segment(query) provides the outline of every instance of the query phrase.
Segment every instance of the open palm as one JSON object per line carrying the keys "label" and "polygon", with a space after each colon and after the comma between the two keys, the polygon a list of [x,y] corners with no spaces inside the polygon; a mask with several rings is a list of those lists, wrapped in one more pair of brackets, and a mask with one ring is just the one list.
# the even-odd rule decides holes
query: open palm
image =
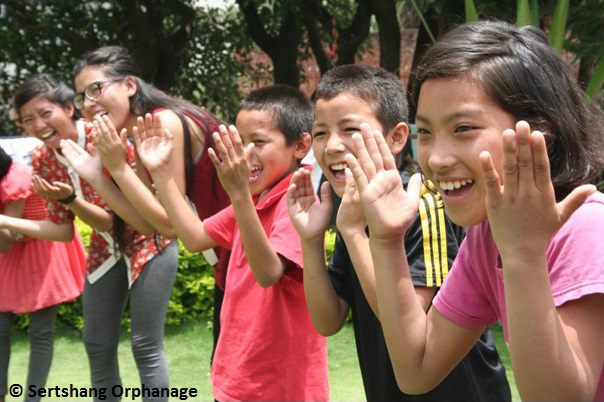
{"label": "open palm", "polygon": [[97,154],[91,155],[83,149],[77,144],[71,140],[62,140],[61,145],[62,153],[80,177],[89,182],[93,181],[103,174],[103,165],[101,159]]}
{"label": "open palm", "polygon": [[413,221],[417,212],[421,185],[419,176],[414,176],[409,184],[408,191],[404,190],[401,178],[394,159],[381,133],[377,131],[372,132],[363,128],[362,135],[354,134],[353,139],[357,152],[358,159],[350,154],[346,155],[346,161],[354,177],[367,223],[372,236],[387,238],[404,236],[406,231]]}
{"label": "open palm", "polygon": [[150,171],[154,171],[168,166],[174,147],[173,143],[174,141],[173,135],[167,129],[163,129],[159,116],[152,117],[149,113],[144,118],[138,117],[137,126],[133,128],[133,136],[139,157],[144,166]]}
{"label": "open palm", "polygon": [[322,200],[319,200],[314,192],[309,171],[302,168],[294,173],[287,194],[287,200],[290,217],[294,226],[302,239],[309,239],[323,236],[329,224],[332,213],[331,195],[328,181],[321,185],[321,192]]}

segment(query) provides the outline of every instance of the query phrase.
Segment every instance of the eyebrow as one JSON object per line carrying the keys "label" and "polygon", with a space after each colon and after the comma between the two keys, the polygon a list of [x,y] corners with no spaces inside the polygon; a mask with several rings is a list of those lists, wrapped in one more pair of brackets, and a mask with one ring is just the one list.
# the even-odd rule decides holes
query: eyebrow
{"label": "eyebrow", "polygon": [[[445,123],[448,123],[454,120],[465,117],[473,117],[478,116],[483,114],[482,110],[470,108],[465,108],[467,109],[462,109],[448,115],[441,120]],[[419,114],[416,114],[416,121],[420,120],[425,123],[431,123],[429,118]]]}
{"label": "eyebrow", "polygon": [[[364,119],[359,119],[349,118],[347,117],[337,122],[338,125],[354,123],[352,124],[359,124],[365,121],[362,120]],[[313,127],[318,126],[325,126],[328,124],[321,122],[315,122],[317,121],[313,122]],[[361,120],[360,122],[358,121]]]}

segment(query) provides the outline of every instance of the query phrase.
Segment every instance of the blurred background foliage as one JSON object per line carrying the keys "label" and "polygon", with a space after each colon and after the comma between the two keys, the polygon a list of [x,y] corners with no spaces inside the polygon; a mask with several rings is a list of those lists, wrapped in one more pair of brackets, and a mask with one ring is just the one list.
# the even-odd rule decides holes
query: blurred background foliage
{"label": "blurred background foliage", "polygon": [[[593,84],[591,96],[601,104],[601,81],[604,77],[604,0],[517,0],[516,4],[509,0],[256,0],[120,0],[114,1],[92,0],[0,0],[0,135],[16,135],[16,131],[8,120],[10,100],[15,88],[29,75],[39,72],[52,72],[71,84],[73,63],[86,51],[108,44],[119,44],[131,49],[143,70],[143,78],[162,89],[204,106],[229,122],[233,121],[240,98],[252,88],[268,83],[276,82],[299,86],[307,80],[304,63],[313,62],[321,74],[336,65],[354,63],[362,53],[375,52],[381,66],[396,73],[401,69],[401,31],[417,30],[414,59],[442,33],[469,18],[467,12],[470,5],[475,19],[497,18],[513,21],[517,20],[523,7],[531,10],[530,21],[550,33],[557,4],[566,3],[567,14],[562,31],[564,54],[576,68],[577,77],[584,87]],[[377,35],[376,46],[368,38]]]}

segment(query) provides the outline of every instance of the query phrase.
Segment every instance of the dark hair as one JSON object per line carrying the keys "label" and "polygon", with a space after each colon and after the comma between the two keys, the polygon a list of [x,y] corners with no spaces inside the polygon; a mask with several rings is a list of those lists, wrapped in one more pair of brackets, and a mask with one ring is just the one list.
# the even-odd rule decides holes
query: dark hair
{"label": "dark hair", "polygon": [[135,115],[140,116],[162,108],[168,109],[177,114],[182,123],[184,136],[184,149],[186,192],[188,196],[193,186],[193,157],[191,153],[191,135],[193,134],[185,117],[188,116],[198,123],[206,135],[202,141],[206,150],[213,145],[212,134],[222,122],[218,118],[202,108],[194,105],[182,99],[173,97],[158,89],[140,78],[141,71],[134,59],[125,48],[118,46],[105,46],[86,53],[76,64],[74,68],[74,78],[86,67],[91,66],[101,68],[108,77],[119,78],[131,76],[135,79],[137,86],[137,92],[130,100],[130,112]]}
{"label": "dark hair", "polygon": [[1,146],[0,147],[0,181],[6,176],[12,164],[12,158],[5,152]]}
{"label": "dark hair", "polygon": [[601,111],[589,102],[570,69],[550,46],[544,32],[532,26],[517,27],[501,21],[483,21],[460,25],[446,34],[424,54],[412,76],[412,101],[417,105],[421,86],[427,80],[434,77],[448,77],[467,74],[484,88],[485,92],[505,111],[517,120],[526,120],[533,130],[538,130],[544,133],[546,139],[551,168],[551,175],[557,198],[561,199],[579,185],[594,181],[604,165],[604,150],[603,146],[604,122]]}
{"label": "dark hair", "polygon": [[375,67],[359,64],[350,64],[333,68],[323,75],[314,92],[312,98],[315,103],[320,99],[330,100],[341,94],[351,94],[365,101],[372,107],[375,116],[382,126],[383,132],[387,132],[401,122],[407,122],[408,116],[408,108],[405,90],[397,76],[379,67]]}
{"label": "dark hair", "polygon": [[[15,109],[21,119],[21,108],[32,99],[39,96],[64,108],[70,107],[75,92],[68,86],[64,82],[49,74],[37,74],[30,77],[25,81],[21,85],[16,91],[14,95],[13,101]],[[80,117],[79,113],[74,113],[72,118],[76,120]]]}
{"label": "dark hair", "polygon": [[241,101],[239,108],[239,112],[246,110],[252,110],[267,111],[273,113],[279,130],[283,133],[286,139],[286,144],[290,145],[297,141],[304,132],[311,133],[314,116],[314,109],[312,103],[309,98],[298,89],[284,84],[276,84],[265,87],[253,91]]}

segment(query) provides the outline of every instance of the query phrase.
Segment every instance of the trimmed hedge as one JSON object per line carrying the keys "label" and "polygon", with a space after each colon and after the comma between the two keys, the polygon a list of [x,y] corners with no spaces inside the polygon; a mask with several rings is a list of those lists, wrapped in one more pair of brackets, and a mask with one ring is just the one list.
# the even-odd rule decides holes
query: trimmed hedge
{"label": "trimmed hedge", "polygon": [[[214,272],[201,253],[189,253],[179,240],[179,256],[178,269],[167,312],[166,325],[176,326],[193,321],[205,321],[208,328],[212,328],[214,280]],[[83,325],[82,302],[80,296],[74,302],[62,304],[59,308],[57,320],[57,326],[82,330]],[[77,218],[76,224],[85,247],[87,250],[90,240],[91,228]],[[327,259],[331,257],[335,240],[335,233],[329,230],[326,236],[326,247]],[[23,314],[18,316],[15,324],[17,328],[22,329],[27,328],[29,321],[28,315]],[[127,308],[122,320],[122,325],[129,329],[130,319],[129,310]]]}

